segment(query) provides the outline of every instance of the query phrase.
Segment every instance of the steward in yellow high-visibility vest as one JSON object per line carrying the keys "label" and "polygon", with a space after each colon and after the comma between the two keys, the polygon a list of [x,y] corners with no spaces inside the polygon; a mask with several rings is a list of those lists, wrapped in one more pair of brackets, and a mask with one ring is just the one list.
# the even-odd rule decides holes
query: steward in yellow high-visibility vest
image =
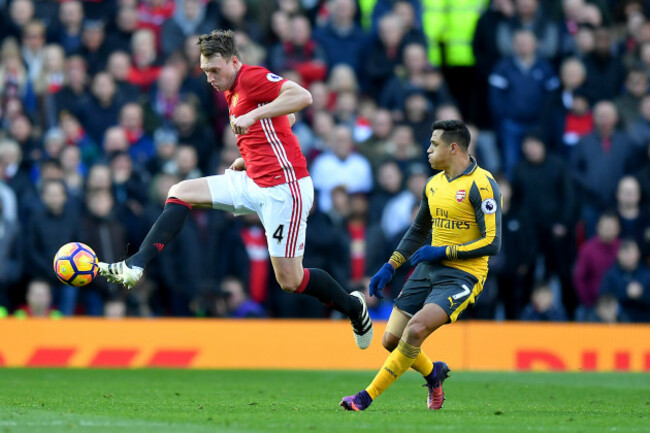
{"label": "steward in yellow high-visibility vest", "polygon": [[433,65],[450,67],[474,65],[474,58],[472,50],[472,42],[476,24],[481,14],[488,8],[489,0],[422,0],[423,8],[423,28],[428,44],[428,58]]}

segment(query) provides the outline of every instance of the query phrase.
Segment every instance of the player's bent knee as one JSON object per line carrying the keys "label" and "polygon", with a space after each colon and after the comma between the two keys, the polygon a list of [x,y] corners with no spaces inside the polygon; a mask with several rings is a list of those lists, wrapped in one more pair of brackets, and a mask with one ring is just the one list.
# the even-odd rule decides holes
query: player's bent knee
{"label": "player's bent knee", "polygon": [[391,333],[385,332],[382,339],[382,344],[384,348],[390,352],[392,352],[397,346],[399,342],[399,337],[398,337]]}
{"label": "player's bent knee", "polygon": [[431,329],[424,323],[417,321],[411,321],[407,326],[404,335],[408,342],[421,344],[428,336],[431,332]]}
{"label": "player's bent knee", "polygon": [[213,204],[212,201],[212,197],[208,183],[205,178],[197,178],[195,179],[183,180],[171,186],[168,192],[167,198],[175,198],[191,205],[203,208],[211,208]]}
{"label": "player's bent knee", "polygon": [[280,283],[280,288],[281,286],[282,290],[288,293],[294,293],[297,291],[298,285],[294,284]]}
{"label": "player's bent knee", "polygon": [[301,284],[304,276],[304,272],[299,258],[272,258],[273,269],[277,281],[283,291],[292,293],[297,291]]}
{"label": "player's bent knee", "polygon": [[184,201],[188,201],[188,197],[186,195],[188,191],[187,185],[187,181],[183,180],[183,181],[176,183],[170,187],[167,196],[169,198],[173,197]]}
{"label": "player's bent knee", "polygon": [[276,278],[279,284],[283,291],[290,293],[295,293],[300,285],[301,281],[291,276],[286,276],[276,275]]}

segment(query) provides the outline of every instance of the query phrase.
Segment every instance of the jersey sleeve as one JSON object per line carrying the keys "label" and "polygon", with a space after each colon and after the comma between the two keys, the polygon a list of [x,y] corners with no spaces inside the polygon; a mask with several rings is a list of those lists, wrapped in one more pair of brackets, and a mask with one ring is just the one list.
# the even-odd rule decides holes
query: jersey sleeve
{"label": "jersey sleeve", "polygon": [[402,238],[391,258],[394,261],[400,265],[404,262],[420,247],[424,244],[430,235],[432,230],[432,220],[428,201],[425,188],[418,212],[412,224]]}
{"label": "jersey sleeve", "polygon": [[500,191],[495,180],[488,176],[484,180],[480,180],[480,186],[475,180],[470,189],[469,198],[474,210],[477,224],[481,234],[481,238],[462,244],[449,246],[447,250],[447,255],[449,259],[464,259],[485,256],[496,255],[500,249],[502,236],[502,203]]}
{"label": "jersey sleeve", "polygon": [[241,86],[243,85],[248,98],[259,103],[267,103],[272,101],[278,97],[281,88],[283,84],[287,80],[261,67],[251,67],[242,78]]}

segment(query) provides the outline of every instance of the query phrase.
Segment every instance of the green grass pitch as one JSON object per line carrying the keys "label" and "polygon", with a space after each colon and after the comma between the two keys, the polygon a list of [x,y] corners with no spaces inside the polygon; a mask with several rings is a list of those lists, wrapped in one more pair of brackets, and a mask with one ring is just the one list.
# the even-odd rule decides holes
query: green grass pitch
{"label": "green grass pitch", "polygon": [[409,432],[650,432],[650,374],[600,373],[503,373],[454,372],[445,384],[447,400],[442,411],[426,410],[426,388],[421,387],[423,380],[413,372],[407,373],[364,412],[345,412],[337,405],[341,397],[361,390],[374,377],[374,372],[157,370],[13,369],[0,369],[0,433],[55,432],[224,432],[241,433],[264,432]]}

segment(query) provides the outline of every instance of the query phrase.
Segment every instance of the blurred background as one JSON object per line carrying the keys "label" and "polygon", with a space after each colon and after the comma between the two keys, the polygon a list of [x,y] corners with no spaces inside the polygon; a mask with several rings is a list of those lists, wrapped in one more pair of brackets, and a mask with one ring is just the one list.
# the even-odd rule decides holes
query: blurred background
{"label": "blurred background", "polygon": [[[229,125],[225,99],[208,85],[199,66],[198,35],[218,28],[235,30],[242,62],[262,66],[311,90],[315,103],[298,114],[294,130],[308,159],[317,195],[308,224],[304,266],[324,268],[349,290],[367,287],[368,281],[390,255],[416,213],[426,180],[434,174],[425,158],[434,119],[463,119],[470,127],[473,139],[470,151],[496,177],[503,195],[503,242],[500,254],[490,259],[490,274],[477,305],[463,317],[493,320],[615,322],[650,322],[650,19],[650,2],[642,0],[212,0],[62,0],[0,0],[0,316],[214,317],[337,318],[333,312],[310,298],[284,294],[274,280],[261,223],[256,216],[237,218],[220,211],[194,210],[178,238],[146,269],[145,276],[131,292],[100,279],[80,289],[60,284],[51,268],[57,248],[72,240],[89,244],[103,262],[116,262],[134,253],[162,209],[169,186],[183,179],[222,173],[239,154]],[[412,269],[401,267],[381,302],[370,298],[373,319],[387,319],[401,285]]]}

